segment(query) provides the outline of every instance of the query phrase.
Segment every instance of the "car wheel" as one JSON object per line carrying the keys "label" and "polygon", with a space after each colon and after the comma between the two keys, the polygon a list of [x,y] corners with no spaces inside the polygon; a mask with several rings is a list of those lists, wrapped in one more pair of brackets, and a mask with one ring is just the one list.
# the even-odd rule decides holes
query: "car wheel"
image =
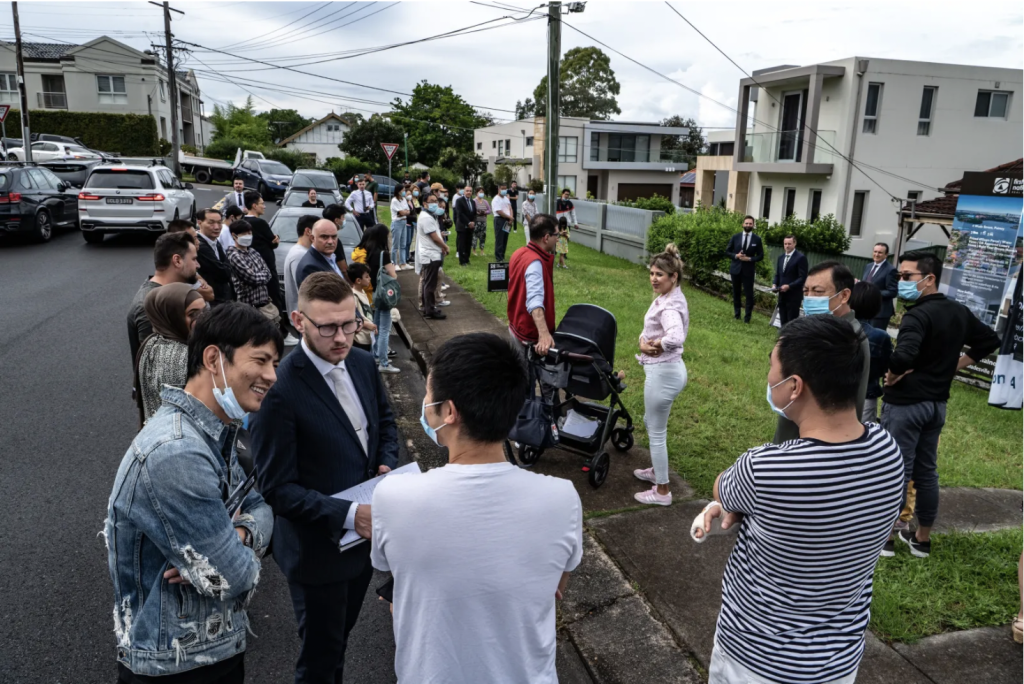
{"label": "car wheel", "polygon": [[195,178],[196,182],[205,184],[209,183],[211,179],[211,175],[209,171],[205,170],[196,170],[195,174]]}
{"label": "car wheel", "polygon": [[194,225],[196,222],[196,218],[197,216],[195,203],[193,201],[190,211],[189,219]]}
{"label": "car wheel", "polygon": [[86,231],[82,233],[82,234],[86,243],[91,244],[98,244],[103,242],[105,236],[102,232],[92,231]]}
{"label": "car wheel", "polygon": [[262,181],[258,185],[257,190],[262,198],[266,201],[268,198],[268,190],[266,185]]}
{"label": "car wheel", "polygon": [[53,232],[53,225],[47,211],[41,210],[36,214],[35,229],[34,231],[36,239],[42,242],[47,242],[52,238]]}
{"label": "car wheel", "polygon": [[7,156],[7,161],[12,162],[16,162],[19,160],[18,159],[16,155],[12,153]]}
{"label": "car wheel", "polygon": [[178,220],[179,218],[179,211],[180,210],[176,209],[174,215],[173,220]]}

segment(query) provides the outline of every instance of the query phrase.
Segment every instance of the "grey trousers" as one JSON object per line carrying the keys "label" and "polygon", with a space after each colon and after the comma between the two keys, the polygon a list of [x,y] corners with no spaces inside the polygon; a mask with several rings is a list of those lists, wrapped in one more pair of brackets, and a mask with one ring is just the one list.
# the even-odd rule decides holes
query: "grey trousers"
{"label": "grey trousers", "polygon": [[[921,527],[932,527],[937,516],[939,493],[937,466],[937,453],[939,438],[946,418],[946,402],[926,401],[908,405],[894,405],[883,401],[880,424],[893,436],[903,455],[906,481],[914,481],[917,492],[915,512]],[[904,490],[904,499],[901,506],[906,504],[906,490]]]}

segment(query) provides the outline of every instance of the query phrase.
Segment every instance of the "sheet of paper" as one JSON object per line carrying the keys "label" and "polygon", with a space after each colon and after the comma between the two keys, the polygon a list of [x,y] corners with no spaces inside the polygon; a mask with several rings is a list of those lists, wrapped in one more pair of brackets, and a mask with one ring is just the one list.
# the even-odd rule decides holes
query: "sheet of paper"
{"label": "sheet of paper", "polygon": [[[396,469],[383,476],[375,477],[360,484],[332,495],[333,497],[350,501],[359,504],[371,505],[374,490],[379,483],[387,477],[397,474],[417,474],[421,472],[419,465],[414,462]],[[366,540],[354,530],[347,530],[340,540],[339,549],[343,551],[357,544]]]}
{"label": "sheet of paper", "polygon": [[578,438],[589,439],[594,435],[600,425],[599,421],[590,419],[570,410],[567,414],[561,430],[565,433]]}

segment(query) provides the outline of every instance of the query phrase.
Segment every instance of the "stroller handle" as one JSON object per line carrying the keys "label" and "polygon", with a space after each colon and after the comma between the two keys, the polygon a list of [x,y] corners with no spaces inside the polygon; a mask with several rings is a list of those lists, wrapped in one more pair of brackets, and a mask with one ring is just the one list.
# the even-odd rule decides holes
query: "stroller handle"
{"label": "stroller handle", "polygon": [[557,363],[567,360],[588,363],[593,362],[594,358],[589,355],[580,354],[558,350],[557,348],[551,347],[545,357],[539,357],[531,346],[530,352],[539,358],[543,358],[551,360]]}

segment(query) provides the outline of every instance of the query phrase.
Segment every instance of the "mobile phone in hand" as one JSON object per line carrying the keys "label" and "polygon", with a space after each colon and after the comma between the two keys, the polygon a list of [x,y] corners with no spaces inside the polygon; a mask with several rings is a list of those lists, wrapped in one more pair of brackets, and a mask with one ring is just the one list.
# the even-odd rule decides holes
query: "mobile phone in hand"
{"label": "mobile phone in hand", "polygon": [[394,580],[392,576],[387,582],[376,589],[376,594],[388,602],[393,604],[393,598]]}

